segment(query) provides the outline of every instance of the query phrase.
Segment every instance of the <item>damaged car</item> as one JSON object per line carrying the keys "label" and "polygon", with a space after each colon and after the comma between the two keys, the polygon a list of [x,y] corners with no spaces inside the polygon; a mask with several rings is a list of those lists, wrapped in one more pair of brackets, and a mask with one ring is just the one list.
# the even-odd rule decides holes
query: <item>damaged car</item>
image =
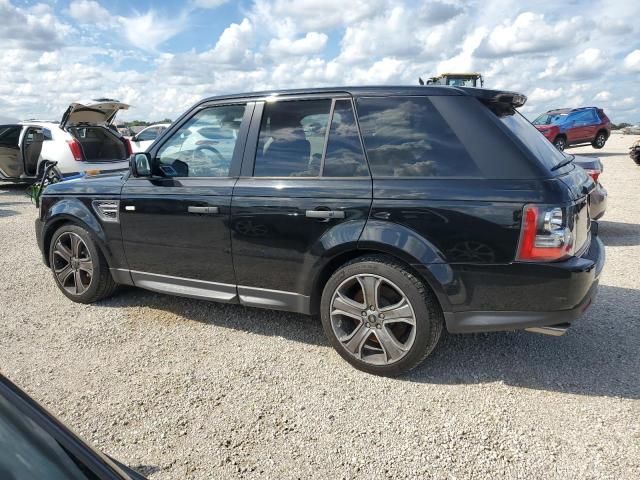
{"label": "damaged car", "polygon": [[106,172],[128,168],[128,158],[131,153],[131,142],[112,128],[112,123],[119,111],[128,109],[129,105],[110,99],[99,99],[87,102],[75,102],[70,105],[59,122],[36,120],[30,120],[14,124],[0,125],[0,181],[30,183],[34,182],[42,176],[48,164],[55,162],[60,172],[65,176],[70,176],[85,172]]}

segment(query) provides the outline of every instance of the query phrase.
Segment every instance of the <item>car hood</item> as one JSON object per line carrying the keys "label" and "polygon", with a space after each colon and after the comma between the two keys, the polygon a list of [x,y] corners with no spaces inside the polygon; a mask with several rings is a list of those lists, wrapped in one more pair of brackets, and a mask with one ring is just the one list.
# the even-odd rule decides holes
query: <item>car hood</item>
{"label": "car hood", "polygon": [[77,102],[71,103],[63,115],[60,125],[63,128],[68,125],[87,124],[108,125],[114,120],[119,110],[127,110],[130,105],[111,99],[99,99],[86,102]]}
{"label": "car hood", "polygon": [[59,182],[48,186],[43,193],[43,196],[60,195],[75,195],[79,194],[100,195],[120,195],[123,186],[125,177],[129,172],[112,173],[95,175],[87,175],[81,178]]}

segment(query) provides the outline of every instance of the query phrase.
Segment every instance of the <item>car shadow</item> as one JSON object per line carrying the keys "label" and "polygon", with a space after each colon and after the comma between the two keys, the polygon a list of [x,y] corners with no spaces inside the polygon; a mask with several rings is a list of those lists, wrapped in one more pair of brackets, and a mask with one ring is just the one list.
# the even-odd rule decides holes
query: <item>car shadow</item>
{"label": "car shadow", "polygon": [[[464,385],[500,382],[517,387],[581,395],[640,399],[640,383],[638,375],[640,368],[640,290],[601,286],[597,301],[577,323],[562,337],[551,337],[521,331],[463,335],[444,334],[437,348],[424,363],[397,380],[432,384]],[[265,310],[168,296],[128,287],[118,295],[100,303],[112,307],[144,306],[170,312],[185,319],[266,336],[278,336],[297,342],[328,347],[320,322],[315,318],[291,313]]]}
{"label": "car shadow", "polygon": [[[0,208],[0,218],[10,217],[11,216],[18,215],[19,213],[18,211],[9,209],[4,209]],[[1,202],[0,205],[1,206],[2,206]]]}
{"label": "car shadow", "polygon": [[599,220],[598,234],[601,238],[606,246],[634,246],[640,244],[640,225],[636,224],[606,221]]}

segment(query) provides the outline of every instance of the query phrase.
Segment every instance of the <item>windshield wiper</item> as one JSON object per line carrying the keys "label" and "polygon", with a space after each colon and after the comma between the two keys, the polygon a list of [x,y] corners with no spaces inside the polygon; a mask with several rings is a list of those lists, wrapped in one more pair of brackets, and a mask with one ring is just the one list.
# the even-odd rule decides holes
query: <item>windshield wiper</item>
{"label": "windshield wiper", "polygon": [[566,159],[552,167],[550,171],[555,171],[571,163],[575,158],[574,154],[566,157]]}

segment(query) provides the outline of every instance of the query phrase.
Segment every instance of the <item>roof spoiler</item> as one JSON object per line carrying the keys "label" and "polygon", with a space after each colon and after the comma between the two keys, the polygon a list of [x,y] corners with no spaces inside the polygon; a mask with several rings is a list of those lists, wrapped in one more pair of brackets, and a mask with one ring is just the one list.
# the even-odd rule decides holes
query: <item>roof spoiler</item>
{"label": "roof spoiler", "polygon": [[475,97],[484,103],[489,104],[499,104],[506,107],[507,106],[514,108],[522,107],[527,102],[527,97],[524,95],[516,92],[481,89],[466,87],[456,87],[468,94]]}

